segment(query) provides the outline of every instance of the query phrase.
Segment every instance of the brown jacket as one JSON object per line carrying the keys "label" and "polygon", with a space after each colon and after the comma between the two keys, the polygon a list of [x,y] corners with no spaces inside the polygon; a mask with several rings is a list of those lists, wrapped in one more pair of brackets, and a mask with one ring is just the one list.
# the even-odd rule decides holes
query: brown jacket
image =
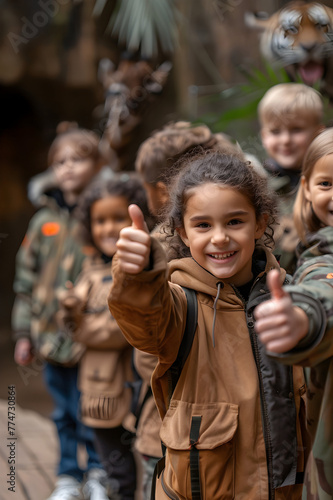
{"label": "brown jacket", "polygon": [[[73,289],[67,292],[67,297],[62,295],[62,304],[69,304],[68,297],[75,298],[80,306],[75,318],[75,325],[73,329],[73,315],[67,323],[67,327],[72,327],[72,336],[87,347],[80,362],[78,383],[81,394],[81,418],[84,423],[91,427],[111,428],[121,425],[129,414],[132,394],[127,382],[132,380],[133,376],[131,365],[132,348],[122,334],[115,320],[111,315],[107,303],[107,298],[111,281],[110,263],[104,263],[98,256],[85,260],[84,267]],[[59,314],[60,322],[63,315]]]}
{"label": "brown jacket", "polygon": [[[135,448],[143,455],[158,458],[162,457],[162,451],[160,435],[161,419],[152,394],[142,406],[142,411],[138,422],[135,443]],[[139,350],[135,349],[134,354],[134,364],[136,369],[143,381],[142,387],[140,393],[140,403],[142,404],[149,386],[150,387],[152,374],[156,366],[158,359],[157,357]]]}
{"label": "brown jacket", "polygon": [[[279,265],[268,250],[257,248],[256,263],[263,262],[263,271],[258,274],[246,305],[237,291],[229,284],[222,283],[218,296],[217,279],[198,265],[193,259],[187,258],[171,262],[169,275],[164,252],[160,245],[153,239],[152,247],[153,269],[134,276],[124,274],[120,269],[115,258],[113,265],[113,282],[109,298],[110,309],[128,340],[137,348],[158,356],[159,362],[153,374],[152,385],[155,400],[163,420],[160,435],[167,448],[166,466],[157,483],[157,499],[175,498],[183,500],[192,498],[189,456],[192,447],[199,450],[200,462],[201,498],[207,500],[231,499],[262,500],[301,499],[302,485],[295,485],[304,469],[303,445],[299,417],[303,405],[300,400],[305,388],[302,369],[283,366],[268,358],[254,331],[253,308],[269,296],[266,284],[266,271]],[[192,348],[183,369],[169,405],[168,368],[172,365],[177,355],[185,325],[187,302],[180,285],[196,289],[198,304],[198,325]],[[199,436],[191,447],[190,438],[194,416],[201,422]],[[214,316],[215,320],[215,347],[212,340]],[[285,272],[281,269],[281,281],[285,279]]]}

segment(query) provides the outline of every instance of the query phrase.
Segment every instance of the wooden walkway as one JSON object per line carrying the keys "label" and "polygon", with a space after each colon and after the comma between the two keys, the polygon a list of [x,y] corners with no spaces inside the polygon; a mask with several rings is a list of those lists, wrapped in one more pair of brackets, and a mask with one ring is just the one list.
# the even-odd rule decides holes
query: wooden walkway
{"label": "wooden walkway", "polygon": [[[52,421],[36,412],[15,406],[15,423],[14,427],[9,417],[7,401],[0,399],[0,500],[46,500],[52,491],[56,480],[56,472],[58,460],[58,441],[56,429]],[[137,455],[138,489],[135,496],[135,500],[142,500],[140,492],[141,487],[142,471]],[[84,468],[87,459],[85,449],[79,447],[78,458],[79,465]],[[9,434],[12,428],[16,429],[13,436]]]}
{"label": "wooden walkway", "polygon": [[[15,414],[15,426],[12,425],[12,421],[8,419],[8,402],[0,399],[0,500],[46,500],[53,488],[58,455],[58,446],[56,432],[53,422],[33,411],[22,409],[16,405]],[[8,434],[14,426],[16,432],[12,436]],[[11,427],[8,431],[8,422]]]}

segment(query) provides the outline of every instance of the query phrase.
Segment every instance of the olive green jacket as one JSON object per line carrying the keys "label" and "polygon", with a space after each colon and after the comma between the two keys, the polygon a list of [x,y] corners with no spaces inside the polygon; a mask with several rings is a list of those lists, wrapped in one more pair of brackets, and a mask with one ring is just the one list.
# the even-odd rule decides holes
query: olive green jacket
{"label": "olive green jacket", "polygon": [[303,500],[325,500],[333,497],[333,227],[326,227],[308,237],[308,244],[305,248],[299,247],[301,253],[298,263],[298,267],[291,285],[285,287],[286,291],[304,292],[320,300],[321,307],[326,313],[327,323],[321,334],[316,336],[310,335],[301,341],[297,347],[291,351],[278,356],[284,363],[301,365],[305,367],[308,388],[307,393],[307,426],[312,440],[312,449],[307,466],[303,496]]}
{"label": "olive green jacket", "polygon": [[12,313],[12,325],[15,340],[24,337],[29,338],[33,344],[36,355],[50,362],[68,365],[74,365],[82,355],[84,348],[81,344],[75,342],[64,332],[58,329],[55,317],[58,307],[57,293],[64,289],[66,281],[74,282],[80,272],[82,264],[89,250],[84,248],[80,242],[78,223],[72,214],[68,209],[60,207],[57,201],[60,191],[55,189],[51,195],[42,194],[38,201],[41,208],[37,211],[30,221],[28,229],[17,255],[16,262],[16,271],[14,281],[14,289],[16,296]]}

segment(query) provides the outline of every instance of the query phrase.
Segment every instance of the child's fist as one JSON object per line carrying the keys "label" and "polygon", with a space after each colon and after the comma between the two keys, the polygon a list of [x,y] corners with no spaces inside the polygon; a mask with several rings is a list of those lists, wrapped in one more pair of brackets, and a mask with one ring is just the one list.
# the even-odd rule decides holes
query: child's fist
{"label": "child's fist", "polygon": [[151,240],[147,226],[145,222],[143,214],[140,208],[136,205],[131,204],[128,209],[132,221],[132,225],[121,230],[117,244],[117,252],[120,268],[125,272],[131,274],[137,274],[149,267],[149,263],[151,244]]}
{"label": "child's fist", "polygon": [[57,296],[59,304],[59,309],[56,314],[56,320],[59,328],[64,331],[72,335],[74,331],[78,328],[82,319],[83,312],[85,305],[85,301],[78,295],[77,290],[70,281],[66,281],[66,289],[59,290],[57,293]]}
{"label": "child's fist", "polygon": [[34,357],[33,353],[32,352],[32,345],[29,339],[27,338],[21,338],[16,342],[14,354],[14,359],[17,364],[23,366],[30,364]]}
{"label": "child's fist", "polygon": [[301,308],[294,306],[289,294],[283,290],[280,280],[280,274],[278,270],[273,270],[268,273],[267,279],[267,283],[271,293],[272,299],[263,303],[256,307],[254,313],[256,320],[255,328],[262,343],[264,343],[268,351],[279,353],[286,352],[294,348],[307,333],[309,325],[308,318],[305,312]]}

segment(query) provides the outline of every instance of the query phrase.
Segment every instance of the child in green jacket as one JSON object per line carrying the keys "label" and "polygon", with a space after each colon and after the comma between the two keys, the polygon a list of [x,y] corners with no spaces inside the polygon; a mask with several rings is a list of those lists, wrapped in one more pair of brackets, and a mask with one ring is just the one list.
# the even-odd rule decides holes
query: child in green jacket
{"label": "child in green jacket", "polygon": [[[311,440],[312,448],[307,464],[303,496],[304,500],[312,498],[322,500],[333,497],[333,426],[332,422],[333,408],[333,262],[333,128],[323,132],[311,143],[304,160],[300,187],[295,201],[294,214],[295,225],[301,240],[298,250],[299,257],[298,266],[291,285],[282,288],[275,273],[271,272],[270,283],[273,299],[258,307],[256,311],[257,322],[256,326],[260,339],[265,345],[270,354],[284,363],[304,365],[307,378],[307,425]],[[311,326],[317,325],[317,334],[309,333],[300,339],[294,335],[295,329],[290,335],[285,329],[290,309],[290,292],[297,293],[306,290],[310,297],[318,298],[318,314],[311,319]]]}
{"label": "child in green jacket", "polygon": [[93,132],[82,129],[72,129],[58,135],[50,146],[48,158],[52,186],[44,189],[38,198],[39,209],[31,220],[25,237],[17,255],[16,273],[14,283],[14,290],[16,294],[12,317],[12,322],[16,343],[14,357],[17,364],[23,366],[28,365],[36,356],[45,361],[43,370],[47,387],[54,401],[55,408],[53,416],[57,428],[60,447],[57,485],[49,500],[70,500],[81,497],[81,483],[83,475],[77,460],[77,447],[79,442],[83,442],[87,448],[89,474],[96,474],[100,469],[99,459],[93,447],[91,430],[83,426],[78,419],[77,364],[84,350],[82,345],[72,340],[65,332],[58,329],[55,317],[58,307],[57,293],[64,288],[67,281],[74,281],[80,272],[83,261],[89,252],[89,248],[83,248],[78,236],[78,224],[72,213],[82,192],[101,168],[103,160],[99,152],[99,139]]}

